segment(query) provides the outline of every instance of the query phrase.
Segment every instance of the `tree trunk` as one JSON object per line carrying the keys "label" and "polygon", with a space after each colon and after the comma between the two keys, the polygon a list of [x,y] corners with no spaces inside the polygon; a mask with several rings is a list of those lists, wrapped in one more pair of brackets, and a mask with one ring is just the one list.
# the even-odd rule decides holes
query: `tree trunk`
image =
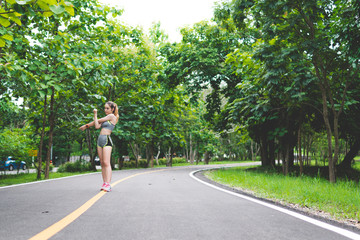
{"label": "tree trunk", "polygon": [[158,152],[156,156],[156,162],[157,166],[161,165],[159,164],[159,160],[158,159],[161,152],[159,151],[161,150],[160,143],[158,143]]}
{"label": "tree trunk", "polygon": [[262,166],[267,166],[269,165],[268,154],[268,144],[266,140],[266,136],[261,136],[260,143],[260,150],[261,160]]}
{"label": "tree trunk", "polygon": [[206,151],[204,155],[204,162],[205,164],[209,164],[210,159],[210,155],[209,151]]}
{"label": "tree trunk", "polygon": [[192,138],[192,134],[190,134],[190,139],[189,146],[190,144],[189,157],[190,163],[193,164],[194,162],[194,154]]}
{"label": "tree trunk", "polygon": [[275,167],[275,144],[274,140],[269,141],[269,145],[268,143],[269,148],[268,152],[269,154],[268,158],[270,166]]}
{"label": "tree trunk", "polygon": [[39,180],[41,179],[42,165],[42,156],[43,142],[45,133],[46,119],[47,101],[47,95],[45,95],[44,103],[43,120],[41,134],[40,143],[38,152],[37,157],[38,166],[37,173],[37,179]]}
{"label": "tree trunk", "polygon": [[172,157],[171,150],[171,146],[170,146],[167,153],[166,152],[165,156],[167,160],[167,165],[166,163],[167,167],[172,167]]}
{"label": "tree trunk", "polygon": [[251,142],[251,159],[252,161],[256,161],[256,156],[257,152],[256,154],[257,150],[256,148],[256,144],[252,139]]}
{"label": "tree trunk", "polygon": [[152,142],[151,142],[147,144],[146,149],[146,150],[147,166],[153,168],[154,166],[154,159],[153,150],[153,146]]}
{"label": "tree trunk", "polygon": [[290,163],[289,157],[290,159],[290,152],[289,148],[288,143],[283,143],[282,156],[283,173],[286,177],[289,173],[290,164],[289,161]]}
{"label": "tree trunk", "polygon": [[[326,89],[325,91],[324,87],[321,87],[322,98],[323,112],[323,117],[325,124],[327,136],[328,154],[327,152],[328,157],[329,177],[329,181],[332,183],[336,183],[335,167],[333,159],[332,137],[332,132],[330,123],[327,105]],[[320,84],[321,86],[323,85],[321,84]]]}
{"label": "tree trunk", "polygon": [[334,142],[335,140],[334,152],[333,163],[335,171],[337,171],[336,170],[335,166],[338,164],[340,151],[340,150],[339,131],[337,130],[339,129],[338,124],[339,115],[341,114],[341,110],[337,111],[337,112],[333,110],[334,117],[333,115],[334,123],[334,128],[333,126],[334,132]]}
{"label": "tree trunk", "polygon": [[173,161],[173,157],[172,148],[169,148],[169,152],[170,164],[171,168],[172,167]]}
{"label": "tree trunk", "polygon": [[95,159],[96,155],[96,151],[94,152],[93,152],[91,140],[91,133],[89,128],[87,128],[86,131],[86,139],[89,152],[90,156],[90,160],[93,172],[94,171],[98,171],[96,170]]}
{"label": "tree trunk", "polygon": [[[322,111],[323,117],[325,124],[327,136],[328,146],[328,154],[329,176],[329,180],[332,184],[336,182],[336,168],[335,166],[338,160],[339,150],[339,144],[338,121],[339,117],[343,109],[345,103],[346,91],[350,83],[347,80],[346,82],[341,101],[340,109],[336,110],[335,105],[330,86],[329,80],[324,69],[322,73],[319,66],[320,66],[320,62],[316,53],[313,58],[313,64],[315,68],[317,78],[319,79],[318,85],[320,89],[322,98]],[[331,125],[329,119],[328,104],[328,100],[329,100],[333,114],[333,125],[334,129],[332,133]],[[334,150],[332,144],[332,134],[334,134],[335,143]]]}
{"label": "tree trunk", "polygon": [[[69,162],[70,160],[71,155],[72,151],[71,152],[72,148],[72,146],[69,142],[68,147],[68,153],[66,158],[66,162]],[[62,162],[61,163],[62,165]]]}
{"label": "tree trunk", "polygon": [[302,148],[301,139],[302,141],[301,134],[301,128],[299,128],[298,133],[298,158],[300,165],[300,177],[303,173],[303,165],[302,152]]}
{"label": "tree trunk", "polygon": [[357,155],[360,150],[360,141],[356,139],[354,143],[350,148],[349,153],[348,151],[344,158],[344,159],[340,164],[339,166],[340,168],[349,169],[351,168],[351,165],[353,160]]}
{"label": "tree trunk", "polygon": [[140,150],[140,148],[138,144],[134,143],[132,144],[130,141],[130,146],[134,155],[135,158],[136,168],[138,168],[138,158]]}
{"label": "tree trunk", "polygon": [[49,122],[50,126],[49,135],[49,139],[47,152],[46,161],[45,175],[45,179],[49,179],[49,170],[51,153],[52,149],[53,139],[53,132],[55,124],[55,114],[54,110],[55,98],[55,90],[53,86],[52,89],[52,93],[50,103],[50,111]]}
{"label": "tree trunk", "polygon": [[197,150],[198,149],[194,148],[192,156],[191,155],[192,163],[191,163],[192,165],[195,161],[195,159],[197,154]]}
{"label": "tree trunk", "polygon": [[189,161],[190,161],[189,153],[188,146],[188,141],[186,140],[185,148],[185,152],[186,160]]}

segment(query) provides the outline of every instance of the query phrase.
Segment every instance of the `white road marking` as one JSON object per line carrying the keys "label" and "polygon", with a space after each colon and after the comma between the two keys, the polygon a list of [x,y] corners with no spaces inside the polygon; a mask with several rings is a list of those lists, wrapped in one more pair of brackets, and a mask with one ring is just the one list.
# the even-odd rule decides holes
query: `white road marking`
{"label": "white road marking", "polygon": [[197,170],[190,173],[189,172],[190,177],[191,177],[197,181],[215,189],[219,190],[237,197],[242,198],[247,200],[264,206],[278,211],[289,215],[320,227],[337,233],[341,235],[349,238],[355,240],[360,240],[360,235],[350,231],[337,227],[309,217],[303,215],[286,209],[254,198],[246,196],[242,194],[233,192],[219,187],[206,182],[201,180],[194,176],[196,173],[201,171],[208,170],[212,170],[210,169],[200,169],[202,170]]}

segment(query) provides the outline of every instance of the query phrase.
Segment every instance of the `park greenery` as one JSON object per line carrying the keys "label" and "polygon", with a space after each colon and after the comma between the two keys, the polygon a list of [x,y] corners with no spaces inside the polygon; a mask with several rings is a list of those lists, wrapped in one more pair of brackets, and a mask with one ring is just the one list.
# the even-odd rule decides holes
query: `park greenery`
{"label": "park greenery", "polygon": [[[212,21],[203,21],[182,29],[182,42],[170,43],[160,23],[156,23],[147,31],[138,27],[128,26],[117,19],[123,10],[102,5],[96,0],[0,1],[0,156],[13,156],[31,162],[33,157],[38,170],[37,178],[49,178],[50,163],[58,165],[69,161],[72,156],[89,155],[92,170],[96,170],[95,164],[97,131],[93,129],[82,132],[77,128],[93,119],[92,108],[102,109],[106,100],[115,101],[119,107],[120,119],[112,135],[115,144],[111,163],[121,169],[125,165],[123,156],[129,156],[136,166],[155,167],[162,157],[168,166],[172,166],[174,156],[183,156],[191,163],[227,160],[255,160],[259,158],[264,167],[281,166],[282,174],[289,175],[297,163],[301,176],[311,164],[327,166],[329,181],[335,184],[338,172],[350,171],[360,148],[359,108],[360,84],[360,3],[354,0],[297,1],[289,0],[268,1],[246,0],[219,1],[215,7]],[[14,99],[23,102],[16,105]]]}

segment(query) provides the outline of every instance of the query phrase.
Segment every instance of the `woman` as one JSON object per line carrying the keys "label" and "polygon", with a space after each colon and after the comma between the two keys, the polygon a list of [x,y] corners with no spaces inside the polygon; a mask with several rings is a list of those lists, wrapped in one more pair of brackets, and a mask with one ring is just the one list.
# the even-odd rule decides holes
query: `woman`
{"label": "woman", "polygon": [[118,110],[116,103],[109,101],[105,104],[105,111],[106,117],[99,119],[97,117],[97,109],[93,109],[94,115],[94,121],[84,125],[79,128],[83,130],[92,126],[93,126],[97,129],[101,128],[100,134],[98,138],[97,145],[97,150],[101,165],[102,169],[102,173],[103,183],[101,190],[108,192],[111,191],[111,185],[110,185],[112,174],[111,163],[110,165],[111,153],[113,144],[110,135],[119,119]]}

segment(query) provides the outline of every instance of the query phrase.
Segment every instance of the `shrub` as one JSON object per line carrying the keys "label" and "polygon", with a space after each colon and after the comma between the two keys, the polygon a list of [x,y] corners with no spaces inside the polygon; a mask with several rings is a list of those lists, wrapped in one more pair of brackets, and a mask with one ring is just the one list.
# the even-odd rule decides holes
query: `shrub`
{"label": "shrub", "polygon": [[[46,167],[46,162],[42,162],[42,170],[45,171]],[[51,164],[49,166],[49,171],[51,172],[53,170],[54,166],[55,165]]]}
{"label": "shrub", "polygon": [[57,171],[60,172],[79,172],[92,171],[92,168],[91,163],[81,163],[81,161],[78,161],[74,162],[68,162],[64,164],[60,165]]}
{"label": "shrub", "polygon": [[[132,161],[124,161],[123,166],[125,168],[136,168],[136,164],[135,160],[130,160]],[[138,162],[138,167],[141,168],[146,168],[147,166],[147,161],[142,159],[141,158]]]}
{"label": "shrub", "polygon": [[[124,161],[123,163],[123,167],[126,168],[136,168],[136,164],[135,160],[130,160],[132,161]],[[138,162],[138,168],[147,168],[147,160],[143,159],[140,159]],[[186,163],[186,159],[184,158],[173,158],[173,164],[180,163]],[[162,159],[158,159],[160,165],[166,166],[167,160],[164,158],[160,158]],[[156,161],[154,158],[154,165],[156,165]]]}
{"label": "shrub", "polygon": [[173,160],[173,164],[180,163],[187,163],[187,162],[185,158],[176,157],[171,160]]}

